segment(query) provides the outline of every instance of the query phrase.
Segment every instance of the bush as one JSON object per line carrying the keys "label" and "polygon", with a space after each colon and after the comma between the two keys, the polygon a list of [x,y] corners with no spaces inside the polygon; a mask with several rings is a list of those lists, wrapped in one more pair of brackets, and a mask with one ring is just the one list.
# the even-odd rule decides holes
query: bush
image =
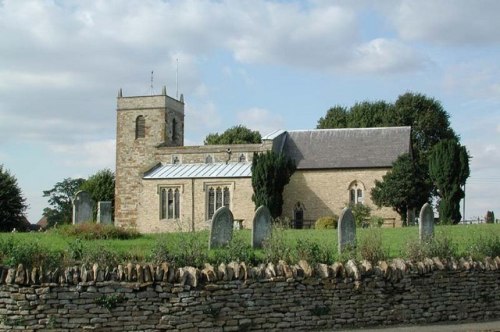
{"label": "bush", "polygon": [[370,223],[371,227],[382,227],[384,223],[384,218],[383,218],[379,216],[371,216],[370,219]]}
{"label": "bush", "polygon": [[83,246],[81,261],[84,265],[91,266],[96,263],[101,267],[107,266],[112,268],[125,261],[125,258],[117,252],[111,250],[103,245],[96,245],[94,243],[90,244],[87,244]]}
{"label": "bush", "polygon": [[493,211],[487,211],[485,218],[485,222],[488,223],[494,223],[495,221],[495,216]]}
{"label": "bush", "polygon": [[335,215],[322,217],[316,220],[315,225],[315,229],[337,229],[338,225],[338,221],[339,217],[338,216],[334,214]]}
{"label": "bush", "polygon": [[458,248],[451,238],[445,234],[435,234],[435,236],[422,243],[418,239],[408,242],[405,252],[402,257],[406,257],[411,260],[416,261],[421,261],[425,258],[439,257],[440,258],[455,258],[459,256],[458,252]]}
{"label": "bush", "polygon": [[295,261],[305,260],[312,265],[319,263],[323,263],[332,264],[334,260],[332,252],[326,248],[319,245],[316,241],[308,239],[299,239],[295,248],[294,255]]}
{"label": "bush", "polygon": [[57,267],[61,267],[63,265],[64,257],[63,252],[52,250],[42,245],[37,241],[20,242],[11,237],[5,240],[0,240],[0,263],[12,267],[17,267],[20,263],[26,268],[30,268],[34,267],[48,269],[53,269]]}
{"label": "bush", "polygon": [[246,243],[244,239],[239,237],[233,237],[226,248],[221,248],[213,249],[211,258],[209,263],[217,264],[224,263],[228,263],[232,261],[243,262],[254,264],[256,263],[256,260],[254,250],[250,244]]}
{"label": "bush", "polygon": [[470,255],[471,258],[475,260],[482,260],[486,257],[493,257],[500,256],[500,237],[497,235],[493,235],[485,236],[481,235],[474,239],[472,243],[469,247],[466,254]]}
{"label": "bush", "polygon": [[160,238],[151,251],[149,258],[154,263],[168,262],[178,267],[187,266],[202,268],[205,263],[209,261],[208,252],[208,242],[206,236],[206,232],[199,232],[197,233],[179,233],[175,241],[170,242],[165,238]]}
{"label": "bush", "polygon": [[80,224],[72,225],[65,225],[54,230],[61,235],[66,236],[71,236],[76,237],[87,240],[115,239],[119,239],[124,240],[137,238],[141,236],[140,233],[133,229],[127,229],[111,225],[95,224],[97,223],[88,222]]}
{"label": "bush", "polygon": [[366,227],[367,225],[366,220],[370,217],[371,209],[370,207],[364,204],[360,203],[355,203],[357,204],[349,204],[349,207],[351,210],[355,219],[357,228],[358,227]]}
{"label": "bush", "polygon": [[266,239],[263,244],[264,258],[265,262],[271,262],[276,263],[280,260],[284,260],[285,262],[290,263],[291,261],[291,249],[284,236],[283,228],[274,227],[270,238]]}
{"label": "bush", "polygon": [[366,237],[361,240],[358,247],[361,258],[369,261],[375,264],[379,261],[386,260],[389,255],[388,250],[385,250],[383,246],[382,235],[381,230],[370,230]]}

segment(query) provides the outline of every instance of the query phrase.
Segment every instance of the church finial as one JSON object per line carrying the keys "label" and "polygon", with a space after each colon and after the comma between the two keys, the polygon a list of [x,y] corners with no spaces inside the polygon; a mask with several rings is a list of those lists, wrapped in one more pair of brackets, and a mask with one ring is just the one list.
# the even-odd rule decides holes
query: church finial
{"label": "church finial", "polygon": [[180,96],[180,102],[184,103],[184,97],[182,93]]}
{"label": "church finial", "polygon": [[122,96],[122,88],[120,88],[118,92],[118,98],[121,98]]}
{"label": "church finial", "polygon": [[166,86],[163,86],[162,91],[162,95],[166,96],[167,95]]}

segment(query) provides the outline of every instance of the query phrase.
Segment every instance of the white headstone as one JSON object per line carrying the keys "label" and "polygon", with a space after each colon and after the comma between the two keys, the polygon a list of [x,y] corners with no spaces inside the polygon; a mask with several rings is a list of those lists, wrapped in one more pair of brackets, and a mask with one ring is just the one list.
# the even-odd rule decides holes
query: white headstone
{"label": "white headstone", "polygon": [[264,240],[268,239],[271,235],[272,229],[272,220],[270,212],[268,208],[264,206],[260,206],[256,211],[253,219],[252,232],[252,244],[253,248],[261,248]]}
{"label": "white headstone", "polygon": [[433,237],[434,231],[434,213],[431,204],[425,203],[421,209],[419,217],[419,235],[420,241],[426,241]]}
{"label": "white headstone", "polygon": [[227,207],[223,206],[216,211],[213,216],[212,219],[210,231],[209,249],[227,246],[230,241],[231,241],[233,232],[233,224],[234,220],[232,212]]}
{"label": "white headstone", "polygon": [[351,209],[348,208],[344,208],[341,213],[338,223],[338,250],[340,254],[346,248],[354,248],[356,245],[356,229],[355,220],[353,215]]}

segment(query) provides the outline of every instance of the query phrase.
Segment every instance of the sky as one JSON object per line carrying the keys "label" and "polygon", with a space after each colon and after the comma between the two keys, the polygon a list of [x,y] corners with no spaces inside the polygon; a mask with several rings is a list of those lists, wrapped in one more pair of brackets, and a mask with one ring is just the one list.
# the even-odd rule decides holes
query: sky
{"label": "sky", "polygon": [[440,101],[450,116],[451,125],[471,155],[471,175],[466,186],[466,219],[483,217],[488,209],[500,213],[500,1],[491,0],[277,1],[194,0],[180,1],[144,0],[0,0],[0,163],[16,177],[29,206],[27,216],[32,223],[37,223],[48,204],[42,193],[66,178],[87,177],[104,168],[115,169],[116,96],[121,87],[125,96],[158,94],[165,85],[169,95],[185,94],[185,144],[200,145],[207,134],[222,131],[240,123],[265,135],[276,129],[313,129],[329,108],[336,105],[351,106],[356,102],[382,100],[393,103],[404,92],[421,93]]}

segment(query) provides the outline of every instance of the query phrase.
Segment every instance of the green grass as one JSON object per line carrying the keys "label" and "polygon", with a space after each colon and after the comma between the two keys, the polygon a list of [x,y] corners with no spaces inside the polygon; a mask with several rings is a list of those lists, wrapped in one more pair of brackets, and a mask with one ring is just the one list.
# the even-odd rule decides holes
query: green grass
{"label": "green grass", "polygon": [[[43,233],[0,233],[0,264],[13,264],[30,258],[29,250],[53,252],[57,254],[44,259],[49,260],[59,256],[62,264],[73,264],[83,262],[98,261],[102,263],[108,260],[112,263],[132,261],[137,262],[169,260],[179,265],[186,264],[201,266],[206,262],[217,264],[223,261],[236,260],[244,260],[255,263],[271,260],[277,260],[279,255],[290,263],[303,259],[328,263],[346,258],[337,255],[337,230],[330,229],[316,230],[287,230],[277,230],[270,249],[254,250],[250,248],[251,234],[249,230],[235,231],[233,241],[227,250],[208,250],[208,231],[193,233],[175,233],[147,234],[127,240],[109,239],[90,240],[80,237],[64,235],[60,232],[51,231]],[[500,224],[483,224],[475,225],[436,226],[436,239],[445,240],[453,244],[453,255],[457,257],[468,257],[481,258],[492,252],[500,256]],[[405,228],[370,228],[357,230],[358,247],[363,243],[370,245],[373,232],[381,236],[382,248],[387,258],[404,257],[408,254],[407,246],[418,245],[418,227],[407,227]],[[357,258],[362,259],[358,251]]]}

